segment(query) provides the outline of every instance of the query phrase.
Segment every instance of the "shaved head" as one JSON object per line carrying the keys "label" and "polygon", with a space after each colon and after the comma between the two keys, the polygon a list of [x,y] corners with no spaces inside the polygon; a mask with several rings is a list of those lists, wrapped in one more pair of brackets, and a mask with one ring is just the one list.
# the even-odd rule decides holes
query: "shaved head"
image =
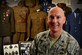
{"label": "shaved head", "polygon": [[57,6],[56,7],[52,7],[49,11],[48,14],[55,12],[53,11],[58,11],[62,13],[64,15],[65,15],[64,10],[61,8]]}
{"label": "shaved head", "polygon": [[61,32],[63,27],[63,24],[65,24],[66,18],[65,13],[64,15],[64,10],[61,8],[57,6],[55,7],[53,7],[49,10],[48,15],[48,22],[47,22],[51,31],[54,32]]}

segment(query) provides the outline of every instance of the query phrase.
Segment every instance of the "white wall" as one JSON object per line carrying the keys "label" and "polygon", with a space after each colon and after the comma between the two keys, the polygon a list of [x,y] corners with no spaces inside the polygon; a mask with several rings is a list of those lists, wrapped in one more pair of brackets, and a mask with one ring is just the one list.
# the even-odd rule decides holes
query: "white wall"
{"label": "white wall", "polygon": [[78,4],[78,0],[71,0],[71,4],[72,2],[71,6],[74,11],[76,8],[78,8],[82,9],[82,4]]}

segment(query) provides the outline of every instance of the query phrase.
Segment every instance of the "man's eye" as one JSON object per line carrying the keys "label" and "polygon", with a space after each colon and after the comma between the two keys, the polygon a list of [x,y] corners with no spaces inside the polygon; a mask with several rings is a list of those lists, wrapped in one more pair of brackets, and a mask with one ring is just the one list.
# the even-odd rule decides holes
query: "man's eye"
{"label": "man's eye", "polygon": [[61,16],[57,16],[57,19],[61,18]]}
{"label": "man's eye", "polygon": [[54,16],[50,16],[51,19],[54,19]]}

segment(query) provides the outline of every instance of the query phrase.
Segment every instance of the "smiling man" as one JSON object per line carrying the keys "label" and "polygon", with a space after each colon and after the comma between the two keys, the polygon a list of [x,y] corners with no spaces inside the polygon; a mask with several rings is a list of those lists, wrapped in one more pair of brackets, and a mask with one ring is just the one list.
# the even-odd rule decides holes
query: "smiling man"
{"label": "smiling man", "polygon": [[66,19],[65,14],[64,16],[64,11],[62,9],[57,7],[58,8],[55,7],[51,9],[48,14],[48,24],[51,31],[50,34],[56,37],[57,35],[59,37],[60,36],[62,32],[63,24],[65,23]]}
{"label": "smiling man", "polygon": [[70,34],[63,30],[63,24],[65,23],[66,19],[66,17],[64,13],[66,11],[62,11],[64,10],[60,8],[56,6],[56,7],[51,8],[49,12],[48,13],[48,18],[47,22],[49,26],[49,30],[43,31],[45,32],[39,32],[41,33],[37,34],[35,39],[34,39],[30,48],[30,55],[79,55],[79,50],[80,48],[78,42],[73,38],[74,37],[70,35]]}

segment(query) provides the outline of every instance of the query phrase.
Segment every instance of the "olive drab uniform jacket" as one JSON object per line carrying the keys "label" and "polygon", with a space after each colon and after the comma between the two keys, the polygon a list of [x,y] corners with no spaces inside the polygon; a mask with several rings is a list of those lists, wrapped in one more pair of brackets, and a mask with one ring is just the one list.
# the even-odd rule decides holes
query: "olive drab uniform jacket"
{"label": "olive drab uniform jacket", "polygon": [[35,9],[30,12],[33,12],[29,14],[28,18],[28,22],[27,26],[28,24],[27,33],[28,33],[27,36],[30,37],[34,39],[35,37],[34,36],[38,33],[43,31],[46,30],[46,23],[47,13],[46,13],[42,11],[38,9],[40,9],[39,6],[34,7],[36,8],[32,8]]}
{"label": "olive drab uniform jacket", "polygon": [[51,47],[50,46],[51,42],[51,38],[49,34],[50,32],[50,30],[48,30],[43,32],[42,32],[38,34],[37,34],[35,39],[32,43],[30,49],[30,55],[80,55],[79,52],[80,48],[77,41],[68,33],[63,30],[62,33],[61,37],[54,43],[53,43]]}
{"label": "olive drab uniform jacket", "polygon": [[15,23],[14,16],[14,12],[12,8],[8,6],[7,6],[3,8],[1,6],[0,9],[0,36],[8,36],[13,35],[11,34],[15,32]]}
{"label": "olive drab uniform jacket", "polygon": [[28,8],[27,8],[23,6],[24,7],[18,6],[14,6],[16,7],[13,7],[15,15],[15,24],[16,32],[26,32],[27,24],[26,26],[27,22],[27,20],[28,16],[27,18],[28,14]]}

